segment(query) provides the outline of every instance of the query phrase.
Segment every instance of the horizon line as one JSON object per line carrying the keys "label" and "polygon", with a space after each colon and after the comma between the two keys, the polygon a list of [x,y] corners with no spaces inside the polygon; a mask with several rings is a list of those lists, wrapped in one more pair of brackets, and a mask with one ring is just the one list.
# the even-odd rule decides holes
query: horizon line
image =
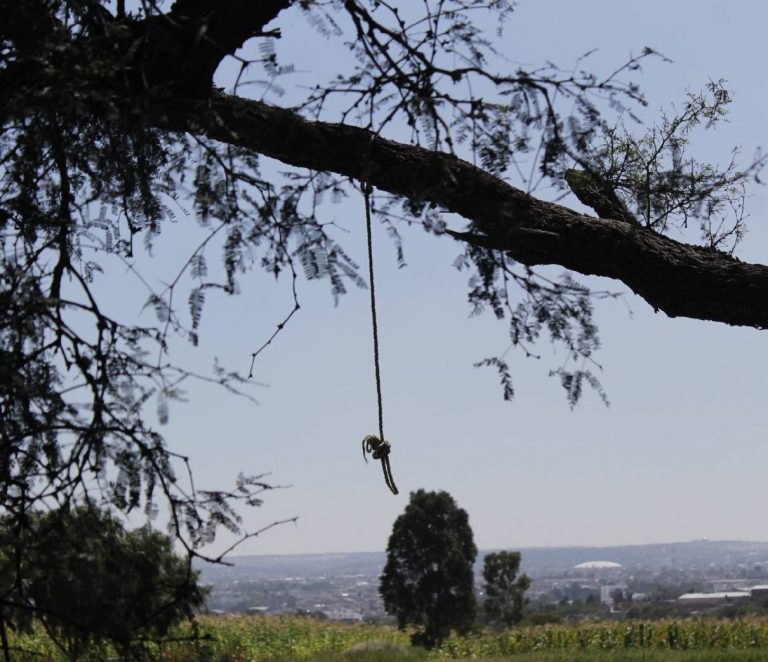
{"label": "horizon line", "polygon": [[[505,550],[520,551],[550,549],[608,549],[632,547],[642,547],[664,545],[679,545],[699,543],[742,543],[768,545],[768,540],[726,539],[711,539],[706,537],[690,540],[641,543],[594,545],[577,544],[559,545],[531,545],[512,548],[508,546],[482,548],[478,548],[478,553]],[[228,555],[224,558],[264,557],[285,556],[324,556],[362,554],[385,554],[387,550],[380,550],[337,551],[315,552],[262,553],[233,554]]]}

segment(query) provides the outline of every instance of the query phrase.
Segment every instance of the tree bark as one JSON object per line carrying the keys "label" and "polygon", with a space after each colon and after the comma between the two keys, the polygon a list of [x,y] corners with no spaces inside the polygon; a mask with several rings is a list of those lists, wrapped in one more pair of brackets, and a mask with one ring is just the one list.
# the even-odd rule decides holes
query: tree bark
{"label": "tree bark", "polygon": [[335,173],[363,181],[390,193],[430,203],[469,220],[469,232],[447,231],[452,238],[505,252],[523,265],[558,265],[586,275],[596,275],[620,280],[652,306],[665,314],[760,328],[768,328],[768,266],[750,264],[716,250],[682,243],[626,221],[596,218],[576,212],[561,205],[537,199],[470,164],[451,155],[383,139],[366,130],[346,125],[309,121],[288,110],[255,101],[219,93],[206,101],[159,101],[153,110],[156,122],[167,129],[182,130],[252,150],[294,166]]}
{"label": "tree bark", "polygon": [[182,80],[200,81],[203,91],[208,92],[216,69],[223,58],[234,53],[249,38],[263,34],[264,27],[283,10],[289,7],[293,0],[197,0],[176,0],[167,16],[157,18],[172,29],[174,36],[179,42],[180,55],[175,58]]}
{"label": "tree bark", "polygon": [[[129,22],[135,38],[141,45],[127,61],[128,65],[141,73],[132,83],[139,95],[146,89],[166,94],[170,91],[179,96],[203,98],[209,96],[213,76],[222,59],[233,54],[251,37],[263,35],[265,26],[281,12],[292,4],[293,0],[176,0],[168,14],[154,15],[145,20]],[[130,45],[126,44],[122,46],[130,52]]]}

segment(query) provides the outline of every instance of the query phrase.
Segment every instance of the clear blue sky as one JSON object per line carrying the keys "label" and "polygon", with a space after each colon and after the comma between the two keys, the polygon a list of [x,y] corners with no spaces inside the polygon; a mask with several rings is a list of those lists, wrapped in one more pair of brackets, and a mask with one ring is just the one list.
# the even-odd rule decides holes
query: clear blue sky
{"label": "clear blue sky", "polygon": [[[271,472],[271,481],[293,487],[268,494],[262,508],[244,513],[250,529],[297,514],[299,523],[276,528],[239,548],[238,553],[288,553],[382,550],[411,489],[447,489],[468,512],[480,548],[513,548],[538,545],[606,545],[695,539],[768,539],[764,513],[768,497],[767,333],[710,323],[668,319],[628,292],[623,300],[599,304],[597,317],[604,346],[598,358],[611,405],[608,409],[589,392],[574,412],[547,371],[559,359],[544,345],[542,362],[511,355],[517,398],[505,404],[493,372],[472,368],[473,361],[505,351],[507,326],[487,316],[468,318],[466,276],[450,266],[460,249],[452,240],[404,230],[407,268],[397,270],[391,245],[382,231],[376,235],[378,304],[382,339],[385,431],[393,443],[392,466],[401,494],[395,498],[385,489],[378,464],[363,464],[359,441],[377,428],[367,290],[353,291],[335,308],[326,283],[300,281],[301,311],[256,364],[258,407],[208,386],[190,388],[190,404],[172,404],[170,422],[162,431],[173,448],[191,455],[199,487],[226,487],[238,473]],[[709,79],[726,78],[735,95],[729,124],[695,142],[694,154],[724,163],[732,145],[742,145],[746,162],[758,145],[768,146],[765,28],[768,24],[768,4],[754,0],[712,1],[521,0],[499,48],[513,61],[532,65],[548,59],[569,68],[582,53],[599,47],[588,66],[604,74],[648,44],[673,60],[673,64],[649,63],[639,79],[653,110],[680,100],[686,89],[701,89]],[[216,355],[227,365],[247,371],[250,355],[291,307],[289,284],[255,271],[242,279],[243,293],[235,299],[210,298],[204,312],[199,350],[176,343],[171,357],[203,371]],[[283,60],[293,59],[300,73],[284,80],[283,85],[309,85],[335,64],[295,11],[279,21],[287,37],[277,48]],[[184,219],[158,243],[154,259],[143,267],[154,279],[169,281],[193,242],[193,219]],[[756,186],[749,192],[750,232],[737,255],[749,261],[768,261],[768,191]],[[351,233],[341,240],[362,265],[365,253],[362,202],[353,198],[348,204],[325,211]],[[139,289],[134,300],[129,276],[120,271],[122,309],[132,314],[146,297]],[[591,279],[597,287],[625,291],[619,284]]]}

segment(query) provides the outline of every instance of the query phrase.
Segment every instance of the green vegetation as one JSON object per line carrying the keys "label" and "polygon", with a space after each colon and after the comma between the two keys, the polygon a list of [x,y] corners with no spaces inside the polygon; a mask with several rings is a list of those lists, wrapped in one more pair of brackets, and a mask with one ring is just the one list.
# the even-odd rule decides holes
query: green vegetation
{"label": "green vegetation", "polygon": [[[189,559],[175,555],[171,538],[146,526],[129,532],[110,512],[91,506],[29,513],[24,530],[11,527],[8,518],[0,522],[0,589],[9,606],[2,610],[3,630],[31,631],[33,624],[45,631],[48,642],[57,647],[65,659],[79,660],[88,652],[92,655],[104,653],[108,641],[121,658],[142,659],[145,655],[145,640],[164,637],[171,627],[188,618],[203,604],[205,593],[197,584],[198,573],[190,568]],[[47,659],[52,652],[34,636],[33,651],[42,645]],[[35,611],[36,621],[30,618]]]}
{"label": "green vegetation", "polygon": [[438,646],[455,630],[463,634],[471,628],[475,618],[476,604],[473,587],[474,580],[473,565],[477,552],[467,514],[446,491],[430,492],[421,489],[410,494],[410,502],[394,524],[387,548],[387,560],[381,578],[380,591],[386,611],[396,617],[400,630],[411,624],[418,628],[412,635],[412,643],[430,648]]}
{"label": "green vegetation", "polygon": [[[768,659],[768,619],[639,622],[609,621],[566,625],[522,626],[507,631],[483,630],[464,637],[452,635],[442,645],[430,651],[410,646],[409,634],[391,626],[342,623],[289,616],[201,616],[194,626],[186,624],[172,631],[167,643],[151,645],[149,652],[163,662],[248,662],[299,660],[313,662],[327,662],[344,659],[353,662],[377,662],[387,660],[439,660],[459,658],[478,659],[487,662],[504,660],[547,662],[579,660],[642,660],[646,662],[712,662],[722,660],[755,661]],[[66,660],[45,635],[41,628],[30,634],[11,634],[10,644],[16,648],[14,659],[23,662],[42,659],[58,662]],[[85,661],[103,660],[111,651],[101,648],[81,657]],[[195,633],[201,638],[197,641],[189,640]]]}
{"label": "green vegetation", "polygon": [[489,619],[509,626],[522,620],[523,616],[523,608],[526,603],[525,592],[530,587],[530,578],[524,574],[518,577],[521,559],[521,552],[512,552],[502,551],[485,555],[483,571],[485,600],[483,606],[486,615]]}

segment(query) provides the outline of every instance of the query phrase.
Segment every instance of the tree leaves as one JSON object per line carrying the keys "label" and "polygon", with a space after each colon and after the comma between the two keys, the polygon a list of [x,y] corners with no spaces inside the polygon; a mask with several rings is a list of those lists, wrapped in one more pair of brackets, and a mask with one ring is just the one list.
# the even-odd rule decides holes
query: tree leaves
{"label": "tree leaves", "polygon": [[485,599],[483,603],[483,607],[489,620],[502,624],[507,627],[519,622],[523,616],[523,607],[527,601],[523,595],[530,585],[530,580],[526,574],[518,576],[521,558],[520,552],[512,552],[502,551],[488,554],[484,558],[483,572]]}
{"label": "tree leaves", "polygon": [[413,643],[431,648],[440,644],[453,628],[460,633],[466,632],[474,620],[475,600],[473,589],[473,563],[477,553],[467,515],[447,492],[429,492],[422,489],[410,494],[410,500],[403,513],[396,519],[387,547],[387,559],[381,579],[380,590],[386,611],[396,617],[400,630],[412,625],[417,627],[412,639]]}
{"label": "tree leaves", "polygon": [[[686,231],[691,223],[698,227],[699,236],[695,239],[714,249],[733,251],[743,237],[745,229],[744,199],[746,182],[758,176],[766,161],[759,153],[752,162],[742,169],[737,164],[738,150],[733,150],[725,167],[699,161],[690,154],[691,138],[697,130],[708,130],[725,120],[732,98],[723,81],[710,81],[703,92],[689,92],[680,107],[663,113],[659,121],[644,131],[630,130],[621,121],[613,126],[604,126],[597,140],[590,140],[581,145],[576,159],[596,183],[629,207],[643,225],[660,233],[675,229]],[[612,218],[608,211],[604,217]]]}
{"label": "tree leaves", "polygon": [[497,357],[490,357],[474,364],[474,367],[493,367],[497,370],[502,388],[504,400],[511,401],[515,394],[510,371],[506,362]]}
{"label": "tree leaves", "polygon": [[169,412],[168,399],[164,390],[159,390],[157,397],[157,411],[158,419],[161,425],[166,425],[169,420]]}
{"label": "tree leaves", "polygon": [[193,255],[189,260],[190,274],[193,279],[204,279],[207,277],[208,273],[207,263],[204,254],[200,252]]}
{"label": "tree leaves", "polygon": [[171,310],[167,302],[161,297],[153,293],[149,297],[144,307],[145,308],[150,306],[154,309],[158,322],[163,323],[169,322],[171,317]]}
{"label": "tree leaves", "polygon": [[192,320],[192,329],[197,330],[198,329],[202,313],[202,309],[205,301],[205,295],[202,287],[194,288],[190,293],[188,303],[189,303],[190,313]]}
{"label": "tree leaves", "polygon": [[19,529],[6,515],[0,523],[0,558],[14,561],[20,576],[19,584],[2,586],[5,597],[13,606],[4,605],[4,617],[17,625],[25,624],[29,606],[34,609],[45,630],[71,659],[80,659],[93,642],[111,642],[125,659],[145,657],[144,641],[165,636],[171,626],[192,615],[193,611],[202,606],[205,592],[198,584],[198,573],[190,569],[189,560],[176,555],[170,538],[148,527],[126,532],[115,516],[93,506],[72,504],[71,508],[53,508],[41,513],[29,513],[25,529]]}

